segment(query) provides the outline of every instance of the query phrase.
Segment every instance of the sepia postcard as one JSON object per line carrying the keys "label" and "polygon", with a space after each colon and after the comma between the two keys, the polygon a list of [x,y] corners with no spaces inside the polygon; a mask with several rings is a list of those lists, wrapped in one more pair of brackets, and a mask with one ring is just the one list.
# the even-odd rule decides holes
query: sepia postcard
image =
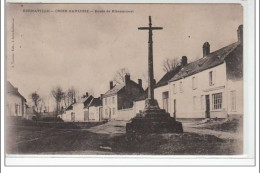
{"label": "sepia postcard", "polygon": [[[6,2],[5,30],[5,104],[4,111],[6,165],[17,165],[12,159],[44,158],[71,158],[76,157],[86,159],[112,159],[128,158],[137,160],[141,158],[165,160],[165,164],[171,165],[171,159],[193,159],[210,158],[212,163],[200,161],[200,165],[213,164],[217,165],[233,163],[216,160],[229,159],[243,165],[235,160],[252,159],[254,155],[254,115],[248,101],[250,94],[247,83],[254,57],[248,52],[252,49],[248,35],[250,26],[246,17],[249,9],[246,3],[155,3],[129,4],[111,3],[14,3]],[[142,161],[137,164],[154,164],[153,161],[146,163]],[[105,164],[116,165],[121,163],[106,162]],[[175,164],[190,164],[178,162],[175,160]],[[251,165],[255,162],[250,160]]]}

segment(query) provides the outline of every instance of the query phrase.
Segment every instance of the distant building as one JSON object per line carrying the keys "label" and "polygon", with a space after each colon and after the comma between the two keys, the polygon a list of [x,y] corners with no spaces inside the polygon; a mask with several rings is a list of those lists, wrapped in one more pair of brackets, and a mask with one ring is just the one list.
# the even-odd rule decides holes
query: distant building
{"label": "distant building", "polygon": [[144,91],[142,87],[142,80],[138,78],[138,84],[130,79],[130,75],[126,73],[125,78],[125,83],[123,84],[118,84],[114,86],[112,80],[110,83],[110,89],[102,96],[103,112],[103,119],[107,119],[126,120],[130,119],[135,116],[134,108],[133,107],[134,103],[133,102],[144,93]]}
{"label": "distant building", "polygon": [[100,97],[98,98],[93,98],[90,103],[89,106],[89,121],[101,121],[102,119],[102,101]]}
{"label": "distant building", "polygon": [[186,63],[185,59],[181,68],[177,73],[173,75],[171,79],[167,79],[165,84],[161,86],[157,84],[155,91],[155,97],[161,107],[177,118],[218,118],[237,117],[241,117],[243,113],[243,25],[239,26],[237,31],[238,35],[238,41],[213,52],[210,52],[210,45],[207,41],[203,46],[203,57],[191,63]]}
{"label": "distant building", "polygon": [[27,106],[26,103],[26,99],[19,93],[18,88],[15,88],[8,80],[6,83],[6,115],[9,116],[20,118],[27,118],[26,111]]}
{"label": "distant building", "polygon": [[102,113],[102,102],[100,98],[95,98],[91,95],[87,95],[89,94],[87,92],[86,95],[85,95],[79,100],[78,101],[74,100],[74,103],[69,106],[61,116],[61,117],[64,121],[71,122],[84,122],[97,121],[101,121]]}

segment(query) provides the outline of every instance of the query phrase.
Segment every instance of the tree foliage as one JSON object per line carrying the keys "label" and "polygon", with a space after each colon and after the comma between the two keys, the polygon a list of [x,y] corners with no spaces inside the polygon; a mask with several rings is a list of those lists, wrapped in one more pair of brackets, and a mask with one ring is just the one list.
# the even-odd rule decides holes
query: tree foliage
{"label": "tree foliage", "polygon": [[113,81],[117,84],[124,84],[125,80],[125,75],[128,74],[129,74],[129,70],[126,68],[122,68],[118,70],[117,70],[114,76],[114,77]]}
{"label": "tree foliage", "polygon": [[163,61],[163,69],[165,72],[169,72],[175,70],[175,69],[180,63],[178,58],[176,57],[172,59],[168,58]]}

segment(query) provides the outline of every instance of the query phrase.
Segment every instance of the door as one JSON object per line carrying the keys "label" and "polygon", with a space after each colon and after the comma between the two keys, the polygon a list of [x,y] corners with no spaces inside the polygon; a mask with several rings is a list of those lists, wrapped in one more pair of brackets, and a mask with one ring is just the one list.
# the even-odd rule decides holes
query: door
{"label": "door", "polygon": [[89,111],[84,111],[84,121],[89,121]]}
{"label": "door", "polygon": [[174,113],[173,114],[175,119],[176,117],[176,99],[174,99]]}
{"label": "door", "polygon": [[74,122],[75,122],[75,113],[73,112],[71,112],[71,121]]}
{"label": "door", "polygon": [[109,108],[109,118],[111,121],[111,108]]}
{"label": "door", "polygon": [[210,118],[210,102],[209,95],[207,95],[205,96],[206,104],[206,110],[205,115],[206,113],[206,118]]}

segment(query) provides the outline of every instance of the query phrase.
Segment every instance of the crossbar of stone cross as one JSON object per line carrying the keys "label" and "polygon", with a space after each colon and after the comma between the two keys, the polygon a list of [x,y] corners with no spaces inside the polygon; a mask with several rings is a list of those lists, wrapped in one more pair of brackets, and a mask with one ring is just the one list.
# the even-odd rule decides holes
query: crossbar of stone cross
{"label": "crossbar of stone cross", "polygon": [[164,28],[160,27],[152,27],[152,23],[151,16],[149,16],[149,27],[138,27],[139,30],[149,30],[149,34],[148,47],[148,99],[154,100],[154,80],[153,63],[153,48],[152,31],[155,30],[161,30]]}

